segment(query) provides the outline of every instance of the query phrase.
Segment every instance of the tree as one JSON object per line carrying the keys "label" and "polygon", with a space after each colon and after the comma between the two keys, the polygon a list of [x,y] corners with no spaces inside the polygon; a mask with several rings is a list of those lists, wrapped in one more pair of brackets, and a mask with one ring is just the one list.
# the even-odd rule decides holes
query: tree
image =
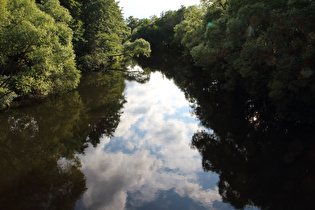
{"label": "tree", "polygon": [[1,24],[0,26],[1,28],[3,23],[4,25],[4,20],[7,16],[7,10],[6,8],[7,0],[3,0],[1,1],[0,2],[0,22]]}
{"label": "tree", "polygon": [[180,39],[185,48],[184,55],[190,54],[196,65],[202,68],[210,77],[209,84],[215,83],[227,90],[243,88],[252,99],[265,101],[265,103],[270,103],[277,107],[279,117],[299,121],[313,121],[315,113],[312,108],[315,104],[314,99],[315,94],[314,83],[314,61],[315,55],[313,34],[315,29],[314,20],[315,5],[313,1],[288,1],[264,1],[260,0],[248,1],[229,0],[229,1],[218,0],[206,5],[206,13],[202,15],[202,9],[196,9],[195,18],[199,12],[200,18],[195,19],[189,16],[176,27],[175,39]]}
{"label": "tree", "polygon": [[184,12],[184,18],[180,23],[175,26],[174,31],[175,29],[174,39],[183,46],[185,47],[183,48],[188,50],[188,54],[185,50],[183,55],[189,54],[189,51],[200,43],[203,37],[202,35],[203,31],[202,26],[203,21],[202,20],[204,13],[199,9],[195,6],[189,6]]}
{"label": "tree", "polygon": [[[137,23],[132,25],[133,27],[137,26],[133,30],[132,37],[131,35],[131,40],[135,40],[141,38],[147,40],[150,44],[152,49],[155,50],[169,49],[178,47],[178,44],[174,38],[173,40],[174,34],[174,27],[178,24],[183,20],[184,12],[186,8],[182,6],[179,10],[175,11],[171,11],[163,12],[159,18],[153,16],[151,19],[146,19],[138,20]],[[127,21],[136,21],[131,18]]]}
{"label": "tree", "polygon": [[69,25],[70,27],[73,31],[73,40],[74,50],[77,58],[83,55],[84,51],[84,50],[83,46],[87,43],[86,42],[84,35],[84,21],[82,18],[82,14],[84,7],[83,8],[84,1],[80,0],[59,0],[61,5],[68,9],[72,17],[72,19]]}
{"label": "tree", "polygon": [[80,76],[80,72],[76,69],[75,60],[72,43],[72,31],[67,25],[71,19],[69,12],[59,4],[58,0],[44,1],[40,5],[31,0],[14,0],[6,3],[7,16],[2,18],[0,33],[0,100],[2,108],[10,103],[14,98],[31,94],[32,95],[42,96],[57,91],[72,89],[78,85]]}
{"label": "tree", "polygon": [[136,56],[138,57],[141,55],[145,55],[143,56],[149,57],[151,52],[150,43],[145,40],[141,38],[134,41],[135,42],[130,42],[128,41],[123,44],[123,53],[124,55],[128,55],[132,57]]}
{"label": "tree", "polygon": [[204,130],[195,132],[191,141],[191,146],[199,152],[202,158],[202,166],[205,172],[215,172],[219,175],[218,189],[223,201],[230,204],[235,208],[242,209],[248,206],[255,206],[262,209],[314,209],[314,203],[312,199],[315,193],[314,178],[315,174],[314,165],[314,123],[297,122],[297,121],[290,122],[286,119],[279,119],[275,108],[263,100],[248,100],[248,96],[241,87],[233,91],[228,91],[223,88],[218,88],[216,83],[209,84],[209,76],[206,71],[189,65],[183,62],[181,57],[177,58],[173,55],[169,56],[160,53],[155,58],[154,54],[148,59],[140,63],[142,67],[149,67],[153,69],[160,69],[179,86],[192,105],[194,115],[198,117],[201,125]]}
{"label": "tree", "polygon": [[86,42],[82,48],[80,53],[81,57],[78,58],[82,70],[94,70],[101,69],[111,64],[110,55],[120,53],[122,49],[122,45],[123,41],[127,36],[130,32],[125,24],[119,7],[117,3],[113,0],[93,0],[91,1],[82,1],[82,12],[81,19],[83,23],[84,33],[83,37]]}
{"label": "tree", "polygon": [[135,17],[131,16],[129,17],[128,17],[126,21],[127,25],[131,30],[131,34],[132,33],[134,29],[138,27],[141,23],[138,18],[133,18]]}

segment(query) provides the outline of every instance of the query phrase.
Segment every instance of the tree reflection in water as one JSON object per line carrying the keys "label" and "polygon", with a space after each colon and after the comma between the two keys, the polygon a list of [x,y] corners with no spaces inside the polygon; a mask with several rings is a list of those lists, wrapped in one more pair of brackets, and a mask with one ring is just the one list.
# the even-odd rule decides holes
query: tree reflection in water
{"label": "tree reflection in water", "polygon": [[2,209],[73,209],[77,200],[82,196],[86,189],[86,180],[84,174],[80,171],[81,163],[76,156],[78,152],[83,153],[90,142],[95,147],[99,142],[100,136],[112,136],[120,120],[121,110],[125,101],[123,94],[125,84],[121,73],[113,73],[105,75],[97,74],[85,76],[78,90],[59,96],[54,96],[46,100],[42,104],[11,110],[0,115],[0,172],[0,205]]}
{"label": "tree reflection in water", "polygon": [[207,130],[197,131],[192,138],[191,146],[199,151],[202,157],[202,165],[204,170],[218,173],[220,178],[218,185],[220,194],[223,201],[231,204],[236,208],[244,208],[248,205],[254,205],[263,209],[315,209],[315,204],[313,200],[315,196],[315,123],[292,122],[278,118],[274,108],[268,103],[268,99],[260,98],[251,98],[241,87],[237,90],[230,92],[221,89],[220,85],[214,80],[209,84],[212,79],[204,72],[197,69],[191,71],[189,65],[179,66],[180,61],[173,55],[169,56],[163,54],[156,57],[154,55],[148,60],[140,62],[143,68],[149,66],[156,69],[161,69],[168,78],[172,78],[179,87],[184,91],[186,98],[192,102],[194,111],[200,122]]}
{"label": "tree reflection in water", "polygon": [[[195,133],[192,139],[192,147],[198,150],[202,156],[202,165],[205,171],[213,171],[219,174],[220,180],[218,184],[219,188],[219,192],[222,197],[223,201],[231,203],[235,208],[244,208],[245,205],[253,204],[262,208],[279,209],[314,209],[315,184],[314,173],[315,152],[314,143],[315,136],[314,129],[314,125],[294,125],[271,118],[265,118],[265,113],[256,111],[248,115],[248,106],[244,106],[243,113],[240,109],[233,110],[221,107],[213,107],[212,114],[202,121],[209,121],[206,123],[210,125],[214,132],[200,131]],[[202,113],[207,111],[212,105],[203,101],[198,108]],[[213,96],[211,99],[216,100]]]}

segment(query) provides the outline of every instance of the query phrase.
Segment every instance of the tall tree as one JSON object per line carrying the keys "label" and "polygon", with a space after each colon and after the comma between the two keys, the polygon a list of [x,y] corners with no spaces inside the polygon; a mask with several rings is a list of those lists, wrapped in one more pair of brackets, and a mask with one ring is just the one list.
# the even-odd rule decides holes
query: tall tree
{"label": "tall tree", "polygon": [[[314,1],[303,0],[299,1],[286,0],[282,1],[266,1],[260,0],[248,1],[228,0],[230,1],[218,0],[207,6],[207,10],[201,21],[188,22],[193,19],[186,16],[184,21],[176,26],[177,36],[190,53],[196,65],[201,67],[211,78],[208,84],[215,83],[226,89],[230,90],[241,87],[254,99],[262,99],[277,107],[279,116],[287,119],[309,121],[313,119],[315,114],[313,111],[315,91],[314,59],[315,55],[314,45],[315,19],[315,6]],[[199,24],[198,30],[189,30]]]}
{"label": "tall tree", "polygon": [[65,90],[75,88],[78,84],[80,76],[80,72],[76,69],[75,60],[72,43],[72,31],[67,25],[71,19],[69,12],[65,8],[61,7],[58,0],[46,0],[41,3],[37,4],[32,0],[15,0],[11,1],[7,1],[4,8],[8,13],[1,18],[0,39],[0,102],[2,107],[8,105],[16,97],[30,94],[33,95],[45,95],[58,90]]}
{"label": "tall tree", "polygon": [[82,1],[82,14],[81,18],[84,23],[84,38],[86,42],[83,49],[82,56],[80,62],[83,66],[82,65],[82,69],[88,69],[90,70],[103,68],[112,62],[111,55],[120,53],[122,49],[122,42],[127,36],[130,31],[128,29],[123,19],[122,14],[118,5],[114,0],[93,0],[91,1]]}
{"label": "tall tree", "polygon": [[174,27],[182,21],[184,17],[184,13],[186,8],[182,6],[181,8],[176,11],[170,11],[163,12],[159,18],[153,17],[150,19],[143,19],[138,21],[131,17],[128,21],[130,26],[135,27],[132,34],[131,39],[134,40],[138,38],[142,38],[150,42],[151,46],[153,50],[160,50],[174,48],[178,47],[179,43],[175,42],[178,41],[174,39]]}
{"label": "tall tree", "polygon": [[[69,9],[73,18],[73,20],[70,25],[74,32],[74,47],[77,57],[78,64],[80,70],[85,71],[103,70],[114,64],[115,64],[123,58],[122,56],[138,54],[138,52],[131,53],[130,48],[126,49],[128,43],[124,43],[130,35],[131,30],[127,25],[124,20],[120,9],[118,3],[113,0],[93,0],[89,1],[79,0],[61,0],[62,5]],[[146,44],[142,50],[144,52],[150,51],[150,47]],[[139,50],[141,39],[140,41],[132,45],[133,46],[137,45]],[[126,53],[127,50],[130,53]],[[146,56],[150,55],[146,53]]]}

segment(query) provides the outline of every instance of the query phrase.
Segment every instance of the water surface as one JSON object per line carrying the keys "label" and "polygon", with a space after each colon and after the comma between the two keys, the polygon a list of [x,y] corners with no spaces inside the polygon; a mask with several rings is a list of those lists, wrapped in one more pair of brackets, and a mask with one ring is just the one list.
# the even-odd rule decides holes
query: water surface
{"label": "water surface", "polygon": [[[264,104],[254,100],[248,100],[242,93],[221,91],[215,84],[205,87],[207,77],[201,71],[190,74],[176,62],[170,66],[171,59],[160,56],[158,62],[148,60],[151,69],[163,69],[166,76],[158,71],[138,76],[130,73],[127,81],[122,73],[114,71],[104,75],[97,73],[84,76],[77,90],[48,98],[40,102],[27,104],[17,109],[11,109],[0,114],[0,205],[2,209],[151,209],[312,209],[315,190],[315,167],[314,124],[305,124],[281,120]],[[141,82],[131,81],[132,78]]]}
{"label": "water surface", "polygon": [[174,85],[173,81],[167,80],[159,71],[151,74],[150,81],[144,84],[140,84],[136,82],[127,82],[124,94],[127,102],[124,106],[120,122],[112,138],[105,135],[101,137],[100,143],[96,148],[91,146],[86,150],[84,155],[79,155],[82,165],[82,169],[87,179],[87,190],[76,206],[77,209],[97,209],[101,208],[110,209],[208,209],[213,207],[215,202],[221,201],[216,185],[218,178],[216,174],[203,172],[199,153],[191,148],[190,144],[193,133],[200,128],[196,119],[191,112],[189,105],[182,92]]}
{"label": "water surface", "polygon": [[1,123],[0,132],[1,136],[0,163],[1,170],[0,193],[0,203],[3,209],[193,209],[233,209],[229,204],[222,203],[217,186],[220,177],[215,173],[203,171],[200,153],[191,147],[191,138],[196,131],[204,129],[199,123],[183,93],[173,82],[158,72],[151,73],[149,82],[125,81],[121,73],[115,72],[109,75],[93,74],[85,76],[77,90],[67,93],[50,97],[42,102],[32,103],[1,113]]}

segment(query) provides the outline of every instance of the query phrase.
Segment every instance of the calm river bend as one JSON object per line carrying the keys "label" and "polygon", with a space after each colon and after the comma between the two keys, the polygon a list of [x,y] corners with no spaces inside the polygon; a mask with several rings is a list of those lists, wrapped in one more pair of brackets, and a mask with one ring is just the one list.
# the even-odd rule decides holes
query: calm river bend
{"label": "calm river bend", "polygon": [[2,209],[174,209],[209,209],[213,208],[226,209],[232,208],[227,204],[222,203],[217,187],[218,175],[210,172],[204,172],[201,165],[201,157],[197,150],[191,148],[191,140],[193,133],[202,128],[193,113],[183,93],[174,83],[158,72],[150,74],[150,80],[143,84],[133,81],[123,81],[119,75],[104,77],[97,75],[90,75],[83,79],[78,90],[59,96],[52,97],[39,104],[31,104],[1,114],[1,203]]}
{"label": "calm river bend", "polygon": [[[215,98],[206,103],[202,98],[210,99],[206,93],[198,96],[198,107],[175,85],[173,81],[157,71],[149,74],[150,79],[141,83],[124,79],[119,71],[105,76],[98,73],[85,76],[77,90],[57,96],[52,96],[37,104],[30,103],[18,109],[11,109],[0,114],[0,209],[110,209],[114,210],[129,209],[233,209],[237,208],[256,209],[256,203],[263,207],[270,207],[290,205],[291,198],[297,198],[297,205],[309,205],[311,196],[314,191],[314,146],[309,146],[305,138],[313,139],[313,133],[304,138],[298,136],[296,129],[283,128],[278,124],[265,126],[265,121],[260,120],[257,111],[250,112],[255,105],[250,105],[245,117],[242,113],[243,105],[237,106],[228,95],[221,94],[217,102]],[[269,135],[268,129],[275,133]],[[306,131],[304,127],[299,130]],[[293,140],[288,136],[294,136]]]}
{"label": "calm river bend", "polygon": [[84,155],[78,156],[82,164],[82,170],[86,177],[87,189],[82,198],[76,205],[77,209],[158,209],[206,209],[221,205],[220,198],[216,185],[218,178],[216,174],[203,172],[201,165],[201,159],[198,151],[191,149],[190,144],[191,138],[194,132],[199,129],[198,122],[190,112],[190,107],[183,94],[172,81],[168,80],[159,72],[151,73],[150,81],[142,85],[136,82],[127,82],[124,93],[126,101],[120,118],[120,122],[112,137],[102,135],[98,146],[87,148]]}

